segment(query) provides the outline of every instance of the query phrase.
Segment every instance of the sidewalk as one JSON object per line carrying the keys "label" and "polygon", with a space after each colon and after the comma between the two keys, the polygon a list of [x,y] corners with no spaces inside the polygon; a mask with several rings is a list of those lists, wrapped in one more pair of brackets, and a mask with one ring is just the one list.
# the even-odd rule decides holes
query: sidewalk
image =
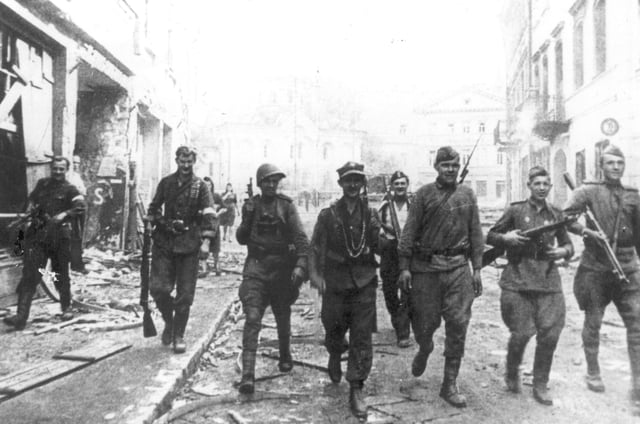
{"label": "sidewalk", "polygon": [[[150,423],[167,409],[172,398],[183,382],[195,369],[197,363],[237,296],[239,276],[231,274],[219,277],[210,276],[199,280],[194,303],[185,336],[188,349],[185,354],[175,355],[170,347],[161,346],[160,339],[163,323],[158,314],[154,314],[154,321],[159,334],[153,338],[144,339],[141,327],[116,331],[74,331],[73,325],[54,332],[35,335],[34,330],[39,326],[32,321],[43,309],[52,315],[58,312],[59,306],[47,300],[37,301],[25,332],[7,332],[7,327],[0,322],[0,377],[48,360],[55,354],[78,349],[97,339],[108,339],[131,344],[130,348],[72,373],[0,403],[0,422],[16,424],[40,422],[55,423]],[[138,290],[128,287],[133,294]],[[76,317],[85,315],[77,312]]]}

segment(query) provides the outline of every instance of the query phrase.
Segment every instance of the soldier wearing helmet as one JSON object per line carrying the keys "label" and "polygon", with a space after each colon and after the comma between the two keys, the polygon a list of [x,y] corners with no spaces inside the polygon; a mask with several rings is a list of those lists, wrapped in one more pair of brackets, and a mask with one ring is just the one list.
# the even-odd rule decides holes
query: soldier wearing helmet
{"label": "soldier wearing helmet", "polygon": [[278,184],[286,175],[273,164],[263,164],[257,169],[256,180],[262,195],[257,195],[247,201],[242,207],[242,221],[236,232],[236,238],[241,245],[247,245],[248,252],[243,271],[243,280],[239,289],[239,295],[246,318],[243,332],[242,351],[242,377],[239,388],[240,393],[249,394],[254,392],[255,360],[262,317],[267,306],[271,306],[277,325],[280,357],[278,365],[281,372],[288,372],[294,367],[290,349],[290,328],[291,306],[298,297],[299,289],[307,274],[307,252],[309,243],[292,199],[277,192]]}

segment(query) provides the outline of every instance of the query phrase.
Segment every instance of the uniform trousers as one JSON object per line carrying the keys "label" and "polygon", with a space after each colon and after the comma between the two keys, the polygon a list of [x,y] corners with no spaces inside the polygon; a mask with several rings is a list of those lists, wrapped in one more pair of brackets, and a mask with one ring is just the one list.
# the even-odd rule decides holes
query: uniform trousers
{"label": "uniform trousers", "polygon": [[508,356],[508,363],[516,366],[520,364],[526,345],[532,336],[536,335],[536,348],[533,373],[534,381],[541,384],[547,383],[555,349],[565,322],[565,302],[563,292],[543,292],[506,290],[502,289],[500,302],[502,318],[510,333]]}
{"label": "uniform trousers", "polygon": [[[150,293],[161,311],[173,310],[177,313],[188,313],[194,298],[198,273],[199,251],[191,253],[175,253],[165,248],[154,244],[152,250],[152,257],[150,285]],[[176,293],[175,299],[170,296],[175,287]]]}
{"label": "uniform trousers", "polygon": [[400,274],[398,263],[397,242],[394,241],[389,247],[384,248],[381,254],[380,271],[383,292],[387,309],[391,317],[391,322],[397,336],[398,340],[408,339],[410,335],[410,329],[409,306],[406,294],[399,295],[398,279]]}
{"label": "uniform trousers", "polygon": [[627,346],[635,386],[640,387],[640,271],[631,272],[626,274],[629,284],[619,282],[612,272],[603,272],[590,270],[583,267],[579,267],[574,280],[574,293],[579,306],[585,313],[582,337],[585,355],[597,358],[599,347],[599,334],[605,310],[609,303],[614,303],[625,325],[627,332]]}
{"label": "uniform trousers", "polygon": [[409,299],[411,322],[415,338],[421,350],[430,353],[433,349],[433,335],[440,325],[442,318],[445,322],[445,344],[444,357],[461,358],[464,354],[465,342],[467,329],[471,316],[471,308],[475,297],[472,285],[470,268],[466,264],[450,270],[427,272],[416,272],[412,274],[412,281]]}
{"label": "uniform trousers", "polygon": [[[375,276],[370,283],[361,288],[354,287],[347,289],[335,289],[341,286],[335,282],[327,282],[327,286],[335,288],[326,291],[323,295],[321,314],[322,323],[325,329],[325,346],[330,355],[340,355],[348,349],[348,358],[346,380],[350,382],[365,382],[371,370],[373,353],[372,348],[372,334],[375,322],[376,292],[377,280]],[[345,335],[349,330],[349,344],[347,348],[344,343]]]}

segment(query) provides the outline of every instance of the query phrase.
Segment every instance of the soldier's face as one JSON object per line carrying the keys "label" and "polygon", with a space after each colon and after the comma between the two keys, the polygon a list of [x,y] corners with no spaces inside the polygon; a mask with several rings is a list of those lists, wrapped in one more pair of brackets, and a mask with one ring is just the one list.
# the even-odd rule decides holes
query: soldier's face
{"label": "soldier's face", "polygon": [[608,154],[604,154],[602,158],[601,167],[605,180],[612,180],[616,181],[621,179],[624,173],[625,167],[625,159],[619,156]]}
{"label": "soldier's face", "polygon": [[439,178],[443,183],[448,184],[453,184],[456,182],[460,168],[460,162],[458,157],[458,159],[447,161],[443,161],[437,164],[435,168],[438,173]]}
{"label": "soldier's face", "polygon": [[193,171],[193,166],[195,162],[195,157],[192,155],[182,155],[176,158],[176,163],[178,166],[178,170],[181,175],[190,175]]}
{"label": "soldier's face", "polygon": [[67,166],[65,161],[56,161],[51,164],[51,176],[54,180],[58,181],[62,181],[65,179],[65,175],[67,171]]}
{"label": "soldier's face", "polygon": [[527,182],[527,185],[530,190],[532,197],[537,200],[544,200],[548,195],[552,186],[549,176],[538,176]]}
{"label": "soldier's face", "polygon": [[395,180],[393,183],[393,190],[396,196],[402,197],[406,195],[408,186],[408,182],[406,178],[402,178]]}
{"label": "soldier's face", "polygon": [[263,179],[259,184],[263,197],[271,198],[276,195],[279,182],[282,178],[278,176],[272,176]]}
{"label": "soldier's face", "polygon": [[343,190],[343,195],[348,198],[354,199],[358,197],[362,188],[364,184],[364,177],[357,175],[347,175],[347,176],[339,180],[339,184]]}

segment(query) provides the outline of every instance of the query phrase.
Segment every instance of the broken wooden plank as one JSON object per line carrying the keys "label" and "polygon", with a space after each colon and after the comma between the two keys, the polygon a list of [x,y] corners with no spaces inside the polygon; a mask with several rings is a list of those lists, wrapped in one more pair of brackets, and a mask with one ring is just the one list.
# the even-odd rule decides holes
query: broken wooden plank
{"label": "broken wooden plank", "polygon": [[64,360],[49,360],[38,364],[25,372],[21,371],[6,376],[0,379],[0,394],[8,395],[0,399],[1,401],[30,389],[36,388],[53,380],[58,379],[90,364],[87,362],[83,362]]}
{"label": "broken wooden plank", "polygon": [[236,411],[232,410],[228,410],[227,413],[234,423],[239,424],[246,424],[249,422]]}
{"label": "broken wooden plank", "polygon": [[80,323],[94,323],[99,321],[95,317],[91,318],[87,317],[77,317],[70,320],[55,324],[50,325],[34,331],[33,335],[38,335],[46,333],[52,331],[56,331],[68,326]]}
{"label": "broken wooden plank", "polygon": [[121,342],[113,340],[109,340],[99,339],[101,340],[96,340],[78,349],[67,352],[54,355],[54,359],[62,359],[78,361],[87,361],[94,362],[102,359],[127,349],[131,347],[131,344]]}

